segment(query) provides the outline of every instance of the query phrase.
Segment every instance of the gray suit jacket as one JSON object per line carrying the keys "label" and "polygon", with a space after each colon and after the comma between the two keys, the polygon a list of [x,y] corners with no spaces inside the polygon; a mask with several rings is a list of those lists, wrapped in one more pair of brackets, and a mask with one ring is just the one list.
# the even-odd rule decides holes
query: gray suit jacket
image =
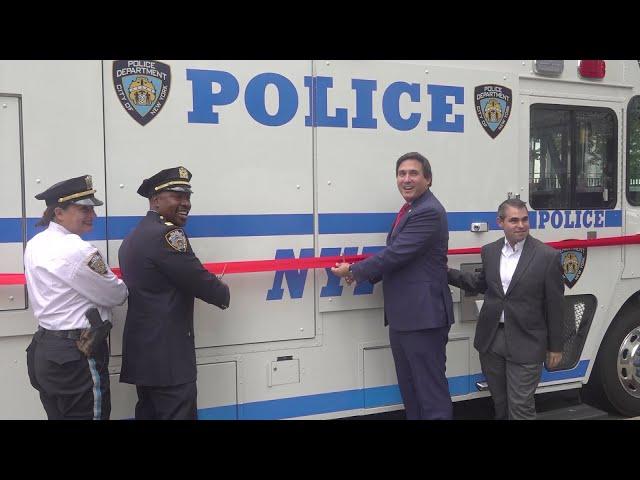
{"label": "gray suit jacket", "polygon": [[450,269],[448,273],[448,283],[472,293],[484,293],[485,297],[477,324],[474,345],[479,352],[487,352],[496,334],[501,313],[505,312],[505,334],[508,352],[508,359],[517,363],[537,363],[545,360],[546,351],[561,352],[563,347],[564,283],[559,251],[555,250],[529,235],[526,241],[508,290],[504,294],[500,274],[501,251],[504,245],[504,237],[482,247],[481,254],[483,271],[475,274]]}

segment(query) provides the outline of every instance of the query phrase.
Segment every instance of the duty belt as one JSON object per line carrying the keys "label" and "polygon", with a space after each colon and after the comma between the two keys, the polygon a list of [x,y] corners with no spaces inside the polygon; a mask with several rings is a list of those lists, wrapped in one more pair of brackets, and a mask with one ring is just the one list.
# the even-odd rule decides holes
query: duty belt
{"label": "duty belt", "polygon": [[75,340],[79,339],[81,334],[83,330],[82,329],[60,330],[52,330],[46,329],[40,326],[39,325],[38,329],[48,335],[56,336],[62,338],[74,339]]}

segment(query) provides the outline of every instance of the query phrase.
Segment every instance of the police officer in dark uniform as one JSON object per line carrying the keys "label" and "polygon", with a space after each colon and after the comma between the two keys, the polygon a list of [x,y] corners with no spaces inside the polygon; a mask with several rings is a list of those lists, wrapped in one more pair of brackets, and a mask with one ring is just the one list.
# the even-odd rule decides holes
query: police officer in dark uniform
{"label": "police officer in dark uniform", "polygon": [[35,197],[40,200],[45,200],[47,207],[38,225],[48,227],[27,242],[24,256],[25,272],[30,303],[39,326],[27,350],[27,367],[32,386],[37,389],[49,419],[109,419],[111,406],[108,370],[109,352],[106,338],[110,328],[110,309],[126,301],[127,287],[114,274],[105,262],[98,249],[79,236],[92,230],[95,217],[94,207],[104,204],[95,197],[91,176],[86,175],[59,182]]}
{"label": "police officer in dark uniform", "polygon": [[225,310],[230,304],[229,287],[204,268],[194,253],[183,228],[191,207],[191,174],[184,166],[163,170],[150,178],[144,180],[138,190],[139,194],[149,199],[150,210],[123,242],[119,251],[119,261],[123,279],[129,289],[129,304],[123,336],[123,353],[120,381],[136,385],[138,397],[135,414],[135,419],[197,419],[196,363],[193,318],[195,297]]}

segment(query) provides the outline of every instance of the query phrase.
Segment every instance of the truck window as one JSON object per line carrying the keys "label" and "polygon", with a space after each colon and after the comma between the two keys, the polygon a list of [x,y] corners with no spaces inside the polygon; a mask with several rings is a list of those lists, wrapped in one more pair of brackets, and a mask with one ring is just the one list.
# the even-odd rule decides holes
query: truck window
{"label": "truck window", "polygon": [[630,101],[627,114],[627,174],[626,193],[628,202],[632,205],[636,206],[640,205],[640,96],[635,96]]}
{"label": "truck window", "polygon": [[615,114],[612,110],[605,108],[535,104],[531,106],[530,125],[529,187],[531,206],[536,209],[555,209],[614,208],[616,203],[617,155],[617,122]]}

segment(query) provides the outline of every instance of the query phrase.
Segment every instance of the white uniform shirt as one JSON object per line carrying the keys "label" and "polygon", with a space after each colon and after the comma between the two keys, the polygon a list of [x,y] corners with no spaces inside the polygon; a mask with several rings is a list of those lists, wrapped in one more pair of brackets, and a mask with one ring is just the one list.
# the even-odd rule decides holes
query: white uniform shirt
{"label": "white uniform shirt", "polygon": [[46,230],[34,236],[27,244],[24,256],[25,273],[30,302],[39,325],[49,330],[66,330],[90,327],[85,314],[86,310],[92,307],[97,307],[103,320],[111,319],[111,307],[123,304],[127,297],[128,291],[123,281],[117,278],[102,258],[97,248],[73,234],[57,223],[51,222]]}
{"label": "white uniform shirt", "polygon": [[[526,238],[515,244],[514,248],[512,248],[505,236],[505,243],[501,252],[500,269],[500,275],[504,293],[506,294],[510,284],[521,255]],[[500,322],[504,324],[504,310],[501,315]]]}

